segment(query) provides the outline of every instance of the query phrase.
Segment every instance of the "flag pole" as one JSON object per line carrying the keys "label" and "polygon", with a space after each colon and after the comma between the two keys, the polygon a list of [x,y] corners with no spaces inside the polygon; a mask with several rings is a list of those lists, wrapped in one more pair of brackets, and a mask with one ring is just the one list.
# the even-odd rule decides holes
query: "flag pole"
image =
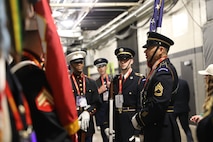
{"label": "flag pole", "polygon": [[109,142],[113,142],[113,81],[111,81],[110,86],[110,92],[109,107]]}

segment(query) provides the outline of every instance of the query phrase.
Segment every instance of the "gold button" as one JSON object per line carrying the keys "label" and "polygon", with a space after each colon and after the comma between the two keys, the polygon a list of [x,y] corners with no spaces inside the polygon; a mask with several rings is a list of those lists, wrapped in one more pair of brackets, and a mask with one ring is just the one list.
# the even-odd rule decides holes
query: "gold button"
{"label": "gold button", "polygon": [[22,113],[25,113],[25,109],[23,105],[20,105],[18,106],[20,113],[24,114]]}

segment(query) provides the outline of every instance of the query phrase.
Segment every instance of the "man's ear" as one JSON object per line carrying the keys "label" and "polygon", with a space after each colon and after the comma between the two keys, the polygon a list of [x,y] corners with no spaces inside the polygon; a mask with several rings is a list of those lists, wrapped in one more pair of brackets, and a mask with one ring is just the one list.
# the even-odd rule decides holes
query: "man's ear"
{"label": "man's ear", "polygon": [[164,49],[164,47],[160,46],[159,45],[159,50],[162,52]]}
{"label": "man's ear", "polygon": [[165,53],[166,52],[166,48],[165,48],[161,46],[160,45],[158,50],[162,53]]}

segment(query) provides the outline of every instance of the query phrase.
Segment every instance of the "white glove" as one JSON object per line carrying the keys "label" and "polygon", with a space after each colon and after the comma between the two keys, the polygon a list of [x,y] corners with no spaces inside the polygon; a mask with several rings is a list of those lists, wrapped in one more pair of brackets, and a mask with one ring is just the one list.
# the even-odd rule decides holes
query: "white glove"
{"label": "white glove", "polygon": [[138,123],[136,119],[136,115],[138,114],[136,114],[132,117],[131,121],[133,126],[136,130],[141,130],[141,127]]}
{"label": "white glove", "polygon": [[[129,142],[136,142],[140,142],[140,137],[138,136],[133,135],[133,136],[129,138]],[[134,140],[135,141],[133,141],[133,140]]]}
{"label": "white glove", "polygon": [[104,131],[108,139],[109,139],[110,135],[112,135],[113,139],[115,136],[115,131],[113,129],[111,134],[110,133],[110,129],[108,128],[107,127]]}
{"label": "white glove", "polygon": [[80,121],[79,124],[80,124],[80,128],[85,131],[87,131],[88,126],[89,128],[90,115],[88,111],[84,111],[79,115],[78,120]]}

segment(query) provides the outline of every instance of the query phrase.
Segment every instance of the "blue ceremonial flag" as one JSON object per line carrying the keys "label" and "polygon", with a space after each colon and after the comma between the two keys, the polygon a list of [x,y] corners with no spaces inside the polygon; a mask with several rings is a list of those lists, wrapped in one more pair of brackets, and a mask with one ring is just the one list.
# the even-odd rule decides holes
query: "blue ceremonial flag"
{"label": "blue ceremonial flag", "polygon": [[161,28],[162,24],[163,11],[164,5],[164,0],[155,0],[154,3],[154,10],[153,15],[150,22],[150,31],[153,32],[159,32],[158,30]]}

